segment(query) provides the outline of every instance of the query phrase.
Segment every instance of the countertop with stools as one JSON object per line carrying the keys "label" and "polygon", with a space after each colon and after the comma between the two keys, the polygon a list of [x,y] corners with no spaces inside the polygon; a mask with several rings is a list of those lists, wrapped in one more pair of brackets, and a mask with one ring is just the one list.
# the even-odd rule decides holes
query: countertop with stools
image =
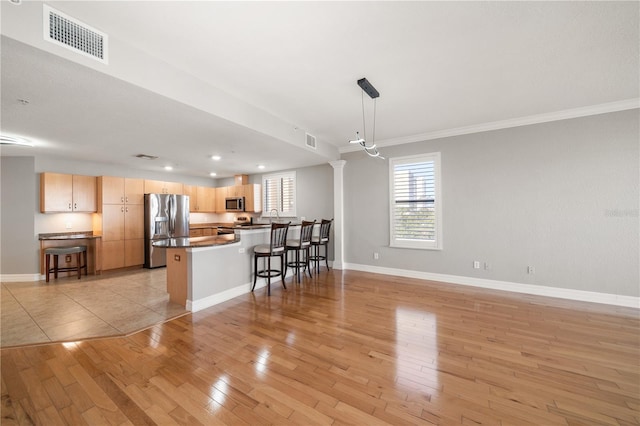
{"label": "countertop with stools", "polygon": [[[42,233],[38,236],[40,243],[40,274],[46,277],[47,271],[45,250],[51,248],[87,247],[80,260],[87,256],[84,265],[79,265],[86,273],[96,274],[101,272],[100,253],[101,247],[100,243],[102,236],[95,234],[91,231],[79,231],[74,232],[54,233]],[[59,272],[65,272],[65,276],[69,275],[73,272],[77,272],[78,255],[75,251],[72,253],[61,252],[56,257],[61,256],[65,256],[58,259],[59,263],[58,268]]]}

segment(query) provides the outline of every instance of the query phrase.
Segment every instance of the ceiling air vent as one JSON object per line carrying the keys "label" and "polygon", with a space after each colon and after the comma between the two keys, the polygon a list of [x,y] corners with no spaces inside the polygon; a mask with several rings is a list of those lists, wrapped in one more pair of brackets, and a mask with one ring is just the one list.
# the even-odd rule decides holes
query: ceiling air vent
{"label": "ceiling air vent", "polygon": [[306,134],[306,139],[305,143],[307,147],[314,149],[316,149],[316,138],[313,136],[307,133]]}
{"label": "ceiling air vent", "polygon": [[108,62],[107,50],[108,46],[108,37],[106,34],[94,29],[80,21],[64,14],[46,5],[43,5],[43,23],[44,39],[51,42],[67,48],[83,55],[107,64]]}
{"label": "ceiling air vent", "polygon": [[159,157],[151,155],[143,154],[138,154],[134,156],[136,157],[136,158],[148,160],[154,160],[158,158]]}

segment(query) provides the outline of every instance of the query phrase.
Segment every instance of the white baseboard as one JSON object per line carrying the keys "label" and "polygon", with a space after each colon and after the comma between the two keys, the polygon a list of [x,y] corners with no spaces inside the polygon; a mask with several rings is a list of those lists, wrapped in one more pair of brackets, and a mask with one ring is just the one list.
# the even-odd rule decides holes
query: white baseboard
{"label": "white baseboard", "polygon": [[462,276],[451,275],[416,271],[350,263],[343,263],[343,269],[369,272],[387,275],[394,275],[404,277],[457,284],[489,289],[506,291],[558,298],[628,307],[640,309],[640,298],[638,297],[611,294],[553,287],[501,281]]}
{"label": "white baseboard", "polygon": [[41,280],[46,278],[42,275],[38,274],[0,274],[0,282],[32,282]]}
{"label": "white baseboard", "polygon": [[[186,302],[186,309],[192,312],[196,312],[224,302],[250,292],[253,285],[253,282],[247,284],[243,284],[210,296],[193,301],[188,299]],[[254,292],[256,290],[266,287],[267,283],[266,279],[258,278]],[[271,278],[271,285],[277,284],[281,281],[279,277]],[[292,276],[288,272],[286,278]]]}

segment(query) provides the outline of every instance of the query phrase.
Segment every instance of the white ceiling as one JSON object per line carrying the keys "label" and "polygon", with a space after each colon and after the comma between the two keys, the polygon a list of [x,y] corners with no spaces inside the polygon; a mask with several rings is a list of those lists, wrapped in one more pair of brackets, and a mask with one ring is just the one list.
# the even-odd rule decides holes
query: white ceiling
{"label": "white ceiling", "polygon": [[[152,169],[171,163],[184,175],[205,176],[215,168],[220,177],[241,173],[257,173],[256,164],[267,164],[267,171],[317,164],[334,159],[362,127],[361,92],[355,81],[364,76],[378,89],[376,140],[384,143],[424,134],[639,98],[639,2],[138,2],[52,1],[47,4],[109,35],[109,66],[93,62],[42,40],[42,3],[29,1],[16,6],[2,1],[2,132],[23,135],[38,141],[37,153]],[[304,147],[304,131],[318,137],[318,152]],[[139,152],[161,156],[156,162],[144,162],[131,157]],[[2,155],[25,155],[25,148],[3,148]],[[225,159],[215,165],[208,157],[219,152]],[[371,121],[371,100],[365,95],[368,125]],[[28,106],[16,100],[28,99]]]}

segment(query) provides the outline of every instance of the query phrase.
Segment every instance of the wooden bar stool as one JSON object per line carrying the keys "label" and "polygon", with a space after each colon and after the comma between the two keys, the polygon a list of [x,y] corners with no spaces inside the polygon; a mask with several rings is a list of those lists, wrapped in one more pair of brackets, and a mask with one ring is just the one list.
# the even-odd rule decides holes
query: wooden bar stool
{"label": "wooden bar stool", "polygon": [[[81,270],[85,269],[85,275],[87,275],[87,246],[74,246],[72,247],[58,247],[46,248],[44,251],[46,259],[46,282],[50,282],[50,273],[54,272],[54,278],[58,279],[58,272],[77,271],[77,276],[79,280],[81,277]],[[70,255],[72,254],[76,254],[76,266],[70,267],[58,267],[59,263],[58,256],[63,255]],[[54,264],[53,268],[50,267],[50,257],[53,256]],[[84,262],[81,264],[81,254]]]}
{"label": "wooden bar stool", "polygon": [[[280,275],[283,287],[287,289],[284,280],[286,273],[285,247],[288,229],[291,222],[284,224],[280,224],[274,223],[271,225],[270,242],[269,244],[258,245],[254,247],[254,280],[251,292],[255,289],[258,277],[262,277],[267,279],[268,295],[270,295],[270,288],[271,278]],[[271,257],[280,257],[280,269],[272,268],[271,261]],[[266,258],[266,264],[263,270],[258,270],[258,258]]]}
{"label": "wooden bar stool", "polygon": [[[299,239],[291,239],[286,241],[286,257],[287,267],[291,267],[295,269],[295,275],[297,279],[297,282],[300,282],[300,269],[303,268],[303,275],[305,269],[307,269],[310,277],[312,276],[311,272],[309,251],[315,220],[313,221],[302,221]],[[293,260],[289,260],[289,252],[295,252],[295,256]],[[300,259],[301,252],[304,252],[304,259]]]}
{"label": "wooden bar stool", "polygon": [[[315,265],[317,274],[319,274],[320,260],[325,260],[327,270],[329,270],[328,259],[328,247],[331,223],[332,223],[333,219],[330,220],[322,219],[320,226],[320,231],[319,235],[312,237],[311,243],[312,253],[309,259],[315,263]],[[320,255],[320,247],[324,247],[324,255]]]}

